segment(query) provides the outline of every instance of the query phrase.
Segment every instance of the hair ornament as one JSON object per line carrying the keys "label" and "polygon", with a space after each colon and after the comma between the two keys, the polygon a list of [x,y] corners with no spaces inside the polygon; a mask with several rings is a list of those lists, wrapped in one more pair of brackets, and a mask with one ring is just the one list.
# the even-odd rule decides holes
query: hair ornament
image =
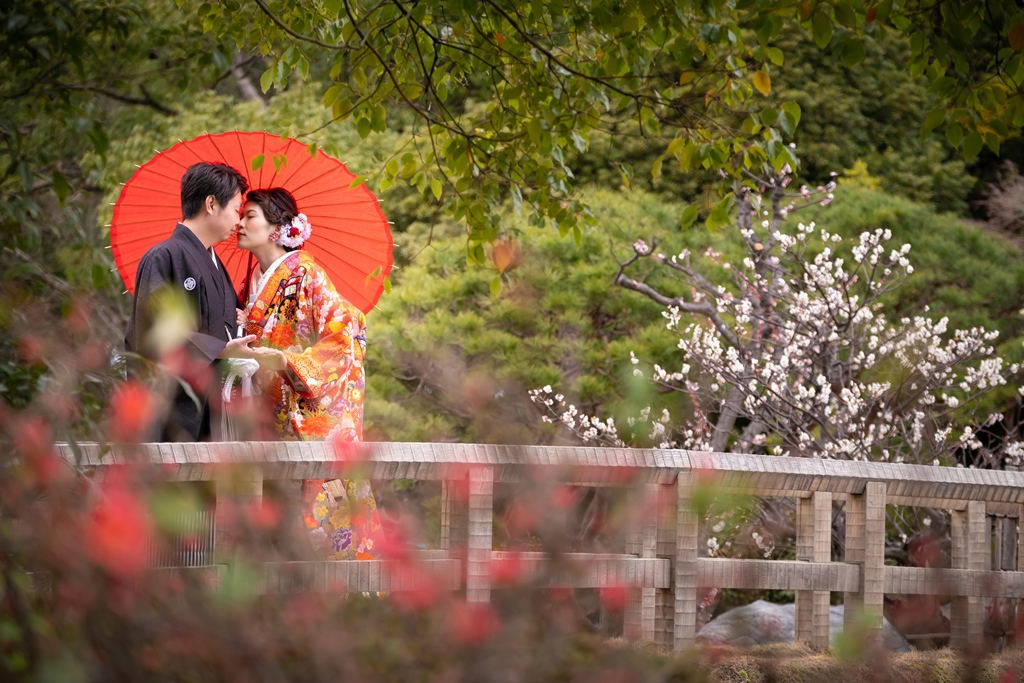
{"label": "hair ornament", "polygon": [[288,224],[282,225],[280,229],[280,235],[277,240],[278,244],[284,247],[297,248],[301,246],[311,236],[312,228],[305,214],[300,213]]}

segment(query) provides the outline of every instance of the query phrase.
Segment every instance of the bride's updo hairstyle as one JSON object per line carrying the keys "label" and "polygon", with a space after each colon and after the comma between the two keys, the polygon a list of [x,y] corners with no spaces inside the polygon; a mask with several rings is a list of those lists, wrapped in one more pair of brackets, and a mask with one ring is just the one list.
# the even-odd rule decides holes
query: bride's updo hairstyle
{"label": "bride's updo hairstyle", "polygon": [[[260,206],[267,222],[279,229],[283,226],[291,224],[299,213],[296,201],[291,193],[282,188],[269,188],[249,191],[246,196],[247,201],[252,202]],[[300,247],[290,247],[282,245],[286,251],[294,251]]]}

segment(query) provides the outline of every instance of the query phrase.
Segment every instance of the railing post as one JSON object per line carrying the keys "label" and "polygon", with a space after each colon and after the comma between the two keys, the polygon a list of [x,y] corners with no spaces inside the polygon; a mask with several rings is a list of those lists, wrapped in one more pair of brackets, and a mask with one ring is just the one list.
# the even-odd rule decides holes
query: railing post
{"label": "railing post", "polygon": [[491,559],[493,547],[493,499],[494,469],[490,467],[472,467],[469,472],[468,503],[468,534],[466,572],[466,598],[468,602],[489,602],[491,587]]}
{"label": "railing post", "polygon": [[846,505],[846,547],[845,562],[860,565],[861,571],[860,592],[844,593],[844,630],[850,633],[865,625],[873,637],[880,632],[882,625],[884,594],[884,561],[886,488],[883,482],[868,482],[862,494],[849,496]]}
{"label": "railing post", "polygon": [[441,485],[441,516],[440,547],[444,550],[448,550],[450,555],[463,553],[468,539],[468,494],[467,481],[442,480]]}
{"label": "railing post", "polygon": [[[953,569],[984,570],[986,561],[986,545],[988,545],[986,507],[984,501],[969,501],[965,510],[953,510],[951,534],[952,538],[952,551],[951,564]],[[981,597],[954,596],[952,600],[950,623],[951,632],[950,647],[964,649],[969,645],[980,641],[984,634],[984,603]]]}
{"label": "railing post", "polygon": [[[797,499],[797,521],[796,560],[828,564],[831,558],[831,514],[832,494],[828,492],[813,492],[810,497]],[[829,591],[819,591],[797,590],[796,595],[795,618],[796,641],[806,642],[816,649],[827,649],[829,645]]]}
{"label": "railing post", "polygon": [[[1024,504],[1018,507],[1018,515],[1016,529],[1016,571],[1020,572],[1024,572]],[[1016,647],[1024,647],[1024,630],[1021,623],[1023,617],[1022,610],[1024,610],[1024,600],[1016,600],[1014,614],[1014,643]]]}
{"label": "railing post", "polygon": [[258,466],[246,466],[231,471],[215,481],[215,542],[214,555],[216,564],[230,564],[235,560],[240,538],[240,522],[248,507],[262,504],[263,490],[263,475],[262,468]]}
{"label": "railing post", "polygon": [[[659,484],[645,484],[629,489],[627,501],[631,521],[626,544],[626,553],[636,555],[642,558],[655,558],[657,550],[657,510]],[[651,642],[655,641],[655,597],[656,589],[652,587],[630,588],[624,616],[624,634],[629,639]]]}
{"label": "railing post", "polygon": [[674,627],[673,650],[677,652],[690,648],[695,644],[697,625],[698,527],[698,515],[692,504],[696,477],[690,472],[679,472],[676,484],[676,553],[674,567]]}
{"label": "railing post", "polygon": [[[672,565],[670,572],[671,582],[674,586],[674,570],[677,552],[676,532],[677,526],[677,493],[675,484],[664,485],[656,484],[657,505],[656,542],[656,557],[669,559]],[[672,587],[665,589],[655,589],[654,634],[655,643],[668,647],[673,645],[674,631],[675,595]]]}

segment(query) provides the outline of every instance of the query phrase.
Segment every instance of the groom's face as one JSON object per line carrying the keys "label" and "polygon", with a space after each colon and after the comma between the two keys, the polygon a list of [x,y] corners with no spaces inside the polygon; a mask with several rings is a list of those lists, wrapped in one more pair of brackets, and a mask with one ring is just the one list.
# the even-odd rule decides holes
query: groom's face
{"label": "groom's face", "polygon": [[216,230],[216,234],[219,243],[231,237],[238,224],[242,199],[241,192],[234,194],[234,197],[223,206],[218,205],[215,199],[212,203],[211,221]]}

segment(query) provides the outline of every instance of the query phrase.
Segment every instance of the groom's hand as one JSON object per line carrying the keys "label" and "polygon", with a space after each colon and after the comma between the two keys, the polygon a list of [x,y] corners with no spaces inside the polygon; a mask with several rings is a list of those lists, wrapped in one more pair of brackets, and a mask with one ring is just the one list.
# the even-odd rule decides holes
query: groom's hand
{"label": "groom's hand", "polygon": [[288,365],[287,359],[284,353],[279,350],[263,347],[257,349],[253,349],[254,356],[260,364],[261,368],[275,372],[282,372],[287,369]]}
{"label": "groom's hand", "polygon": [[255,349],[249,348],[249,344],[256,340],[256,335],[248,335],[246,336],[228,341],[223,350],[218,354],[217,358],[221,359],[230,358],[256,358]]}

